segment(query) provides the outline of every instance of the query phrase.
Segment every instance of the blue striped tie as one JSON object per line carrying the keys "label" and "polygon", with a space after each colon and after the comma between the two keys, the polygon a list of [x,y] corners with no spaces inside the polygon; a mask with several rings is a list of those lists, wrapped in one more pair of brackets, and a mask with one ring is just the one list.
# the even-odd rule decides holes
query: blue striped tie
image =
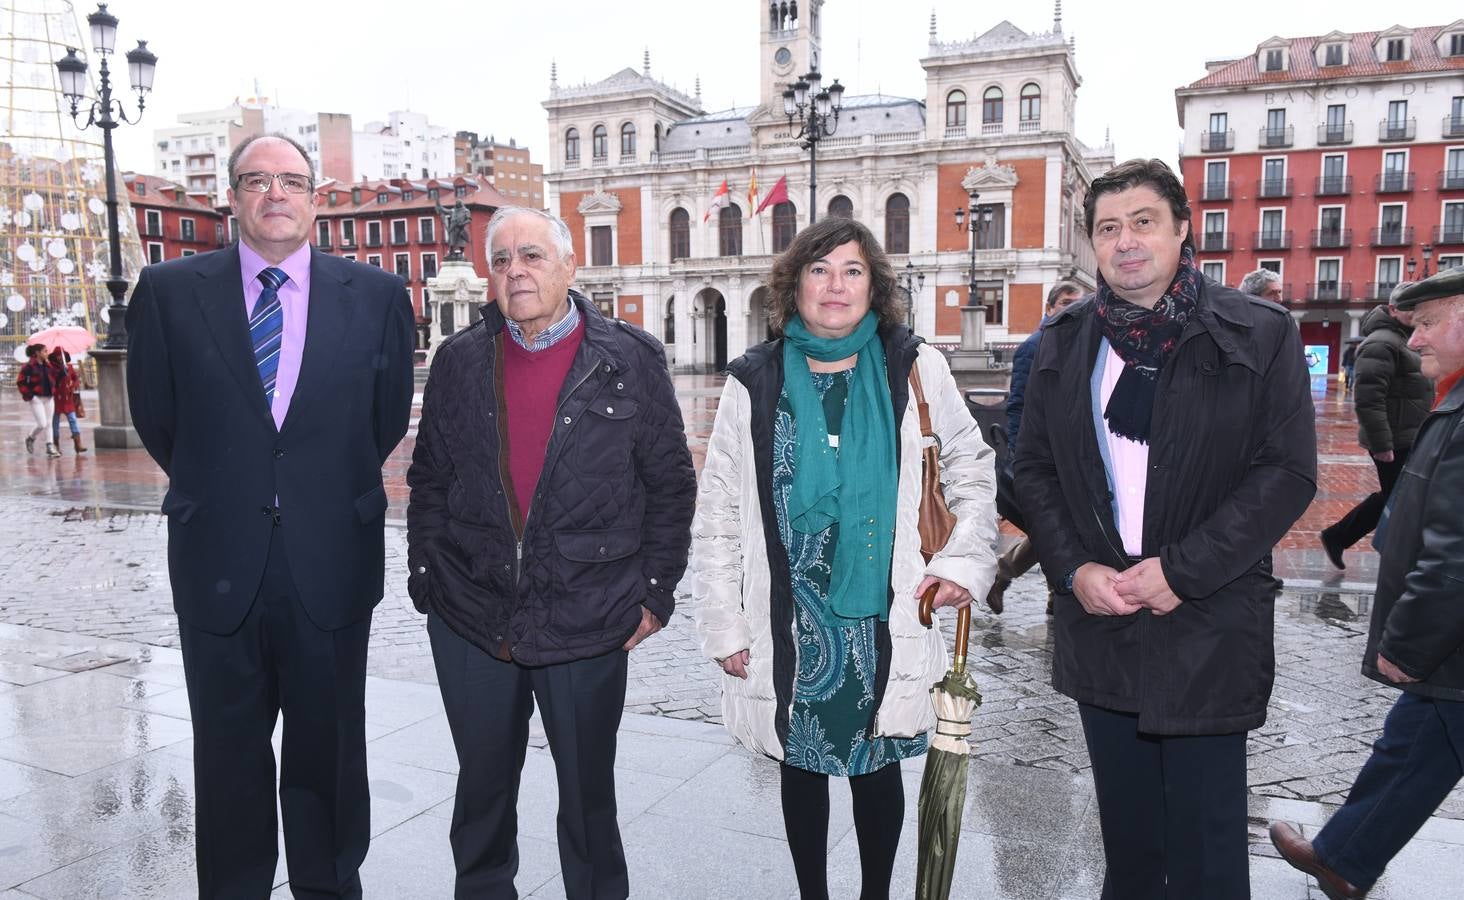
{"label": "blue striped tie", "polygon": [[255,305],[249,324],[251,339],[267,405],[272,405],[275,388],[283,330],[283,314],[277,291],[288,281],[289,276],[279,268],[269,267],[261,271],[258,276],[264,287]]}

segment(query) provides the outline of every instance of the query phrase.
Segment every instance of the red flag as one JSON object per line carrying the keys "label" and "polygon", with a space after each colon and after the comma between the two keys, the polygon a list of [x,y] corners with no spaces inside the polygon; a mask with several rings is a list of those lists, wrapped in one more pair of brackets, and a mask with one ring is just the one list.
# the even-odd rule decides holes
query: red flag
{"label": "red flag", "polygon": [[707,210],[704,216],[704,223],[709,219],[713,212],[730,205],[730,196],[728,183],[725,177],[719,188],[710,202]]}
{"label": "red flag", "polygon": [[766,197],[758,207],[754,215],[759,214],[767,207],[788,201],[788,194],[787,189],[786,176],[782,176],[775,184]]}

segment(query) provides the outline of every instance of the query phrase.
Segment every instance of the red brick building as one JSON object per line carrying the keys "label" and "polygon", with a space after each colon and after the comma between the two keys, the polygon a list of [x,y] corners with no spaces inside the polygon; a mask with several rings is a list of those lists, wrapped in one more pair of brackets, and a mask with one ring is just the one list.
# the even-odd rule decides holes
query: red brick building
{"label": "red brick building", "polygon": [[[449,251],[436,207],[450,208],[461,199],[471,214],[470,240],[463,253],[479,276],[489,276],[484,250],[488,220],[500,206],[519,205],[502,196],[483,176],[462,175],[449,179],[409,180],[405,179],[375,180],[352,183],[328,181],[317,187],[318,204],[314,244],[319,250],[389,269],[405,278],[418,321],[418,349],[426,349],[429,326],[426,281],[438,272]],[[470,323],[442,323],[444,333],[450,333]]]}
{"label": "red brick building", "polygon": [[213,209],[188,195],[184,188],[168,179],[133,173],[123,173],[123,181],[126,186],[146,262],[155,263],[221,248],[227,243],[224,223],[227,212]]}
{"label": "red brick building", "polygon": [[1200,266],[1214,279],[1233,286],[1248,272],[1264,266],[1281,274],[1288,303],[1300,322],[1304,344],[1330,347],[1330,369],[1336,371],[1344,338],[1356,335],[1365,312],[1386,298],[1398,281],[1464,263],[1464,19],[1450,25],[1266,40],[1245,58],[1209,62],[1207,76],[1175,92],[1184,139],[1181,168],[1194,211],[1193,224]]}

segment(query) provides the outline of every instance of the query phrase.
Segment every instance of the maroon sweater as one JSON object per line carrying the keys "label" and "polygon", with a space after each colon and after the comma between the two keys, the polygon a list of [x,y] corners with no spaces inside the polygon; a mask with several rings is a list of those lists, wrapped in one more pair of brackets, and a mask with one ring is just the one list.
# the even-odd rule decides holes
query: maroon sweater
{"label": "maroon sweater", "polygon": [[584,324],[582,320],[572,333],[548,348],[532,353],[524,349],[505,332],[502,339],[504,402],[507,413],[507,444],[513,503],[520,524],[526,519],[534,492],[544,464],[546,449],[554,427],[554,416],[560,391],[584,336]]}

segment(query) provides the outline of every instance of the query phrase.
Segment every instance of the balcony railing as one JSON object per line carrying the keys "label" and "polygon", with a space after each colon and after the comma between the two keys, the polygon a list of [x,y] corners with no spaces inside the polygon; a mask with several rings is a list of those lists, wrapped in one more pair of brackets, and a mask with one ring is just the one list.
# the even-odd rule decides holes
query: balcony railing
{"label": "balcony railing", "polygon": [[1253,232],[1253,249],[1258,251],[1265,250],[1286,250],[1291,248],[1293,236],[1293,232],[1289,230],[1279,231],[1262,231]]}
{"label": "balcony railing", "polygon": [[1318,196],[1347,195],[1352,192],[1352,176],[1328,176],[1324,175],[1316,178],[1314,193]]}
{"label": "balcony railing", "polygon": [[1323,124],[1318,127],[1317,140],[1318,145],[1341,145],[1353,143],[1354,122],[1349,121],[1341,124]]}
{"label": "balcony railing", "polygon": [[982,122],[982,135],[997,135],[1002,133],[1003,129],[1003,124],[1000,120],[995,122]]}
{"label": "balcony railing", "polygon": [[1035,133],[1041,131],[1041,123],[1039,119],[1023,119],[1019,121],[1019,133]]}
{"label": "balcony railing", "polygon": [[1412,245],[1414,238],[1414,227],[1394,226],[1374,228],[1370,230],[1370,242],[1373,247],[1399,247]]}
{"label": "balcony railing", "polygon": [[317,240],[316,247],[323,250],[328,250],[332,249],[332,238],[328,235],[323,236],[318,236]]}
{"label": "balcony railing", "polygon": [[1397,282],[1370,282],[1366,284],[1366,292],[1364,296],[1369,299],[1373,299],[1386,302],[1397,285]]}
{"label": "balcony railing", "polygon": [[409,243],[408,237],[405,231],[401,232],[393,232],[390,239],[391,246],[402,246]]}
{"label": "balcony railing", "polygon": [[1233,232],[1208,232],[1202,232],[1201,239],[1201,252],[1230,252],[1233,248]]}
{"label": "balcony railing", "polygon": [[185,232],[181,229],[178,229],[170,235],[171,239],[181,243],[196,243],[200,244],[209,242],[201,236],[197,230],[190,232]]}
{"label": "balcony railing", "polygon": [[1414,190],[1415,176],[1413,172],[1394,171],[1378,173],[1375,177],[1375,193],[1397,193],[1410,192]]}
{"label": "balcony railing", "polygon": [[1437,173],[1438,190],[1464,190],[1464,169],[1458,169],[1456,170],[1443,170]]}
{"label": "balcony railing", "polygon": [[140,229],[141,236],[159,238],[163,237],[163,226],[159,223],[146,223]]}
{"label": "balcony railing", "polygon": [[347,237],[343,235],[340,245],[340,249],[345,250],[351,250],[356,249],[357,245],[354,236]]}
{"label": "balcony railing", "polygon": [[1202,132],[1201,137],[1201,152],[1227,152],[1234,149],[1234,130],[1213,132]]}
{"label": "balcony railing", "polygon": [[963,138],[967,136],[967,127],[963,124],[954,126],[946,126],[944,133],[944,138],[951,139]]}
{"label": "balcony railing", "polygon": [[1234,181],[1208,181],[1203,184],[1202,191],[1202,201],[1226,201],[1231,200],[1234,192]]}
{"label": "balcony railing", "polygon": [[1259,131],[1258,143],[1261,148],[1273,148],[1288,147],[1293,144],[1294,126],[1283,126],[1276,128],[1263,127]]}
{"label": "balcony railing", "polygon": [[1434,244],[1443,244],[1447,245],[1464,244],[1464,224],[1448,224],[1434,227],[1432,232]]}
{"label": "balcony railing", "polygon": [[1350,282],[1340,281],[1325,281],[1316,283],[1307,283],[1306,290],[1306,300],[1311,301],[1350,301],[1352,297],[1352,286]]}
{"label": "balcony railing", "polygon": [[1410,118],[1405,120],[1381,120],[1379,124],[1379,141],[1386,142],[1409,141],[1414,140],[1416,133],[1416,118]]}
{"label": "balcony railing", "polygon": [[1315,249],[1342,248],[1349,247],[1352,243],[1352,229],[1342,228],[1335,229],[1316,229],[1311,231],[1311,246]]}
{"label": "balcony railing", "polygon": [[1274,178],[1268,179],[1264,178],[1257,181],[1257,193],[1260,198],[1279,198],[1290,197],[1293,192],[1294,179],[1290,178]]}
{"label": "balcony railing", "polygon": [[366,247],[371,248],[379,248],[384,245],[380,235],[373,237],[369,236],[366,240]]}
{"label": "balcony railing", "polygon": [[1457,138],[1464,137],[1464,116],[1452,116],[1443,116],[1442,125],[1442,136],[1445,138]]}

